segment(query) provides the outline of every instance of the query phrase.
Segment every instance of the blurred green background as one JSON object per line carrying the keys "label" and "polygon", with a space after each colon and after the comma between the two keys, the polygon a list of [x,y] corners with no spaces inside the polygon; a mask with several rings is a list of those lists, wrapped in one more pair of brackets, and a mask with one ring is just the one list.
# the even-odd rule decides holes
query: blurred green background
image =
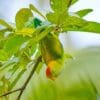
{"label": "blurred green background", "polygon": [[[37,73],[34,74],[23,95],[21,100],[100,100],[100,95],[99,97],[100,89],[100,42],[100,35],[98,34],[90,33],[70,32],[66,33],[68,34],[65,33],[60,36],[60,38],[62,42],[66,52],[68,52],[72,54],[74,58],[75,59],[67,59],[66,61],[64,70],[60,76],[54,81],[47,79],[44,72],[45,72],[45,64],[39,74]],[[50,10],[49,4],[49,0],[0,0],[0,18],[6,19],[6,21],[13,23],[14,23],[14,17],[16,13],[20,8],[25,7],[29,7],[27,6],[31,3],[35,3],[33,4],[44,13],[44,14]],[[93,8],[94,10],[94,12],[89,15],[85,17],[85,19],[92,20],[100,22],[100,16],[99,7],[100,1],[98,0],[93,1],[87,0],[80,0],[80,2],[79,2],[70,9],[70,11],[74,10],[78,10],[82,8]],[[16,89],[16,88],[20,87],[25,80],[31,69],[31,67],[22,77],[14,88]],[[10,100],[16,100],[15,98],[17,97],[18,93],[15,93],[10,95],[9,94]]]}

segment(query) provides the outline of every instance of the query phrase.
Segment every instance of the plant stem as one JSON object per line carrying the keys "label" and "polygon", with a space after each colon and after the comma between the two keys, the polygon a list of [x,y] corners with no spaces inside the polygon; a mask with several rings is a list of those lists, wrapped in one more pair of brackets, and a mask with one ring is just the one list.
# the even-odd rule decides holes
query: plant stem
{"label": "plant stem", "polygon": [[23,93],[27,86],[27,85],[32,77],[37,67],[40,62],[42,57],[40,55],[36,62],[29,76],[24,84],[21,89],[20,93],[17,98],[17,100],[21,100],[20,99]]}
{"label": "plant stem", "polygon": [[6,96],[15,92],[21,91],[21,88],[15,90],[13,90],[6,93],[2,95],[0,95],[0,97]]}
{"label": "plant stem", "polygon": [[27,79],[21,88],[16,89],[8,92],[1,95],[0,96],[1,97],[3,97],[13,93],[16,92],[20,91],[20,93],[17,98],[16,100],[20,100],[22,95],[28,84],[34,73],[35,72],[38,65],[41,61],[42,60],[42,56],[39,56],[37,60],[36,61],[35,65],[34,65],[32,70],[29,75]]}

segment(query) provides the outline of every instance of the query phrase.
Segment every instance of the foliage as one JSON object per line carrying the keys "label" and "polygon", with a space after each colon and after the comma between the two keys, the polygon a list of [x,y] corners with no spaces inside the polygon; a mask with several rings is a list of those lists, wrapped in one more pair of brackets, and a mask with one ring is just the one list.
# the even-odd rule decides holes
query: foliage
{"label": "foliage", "polygon": [[[61,44],[60,45],[59,34],[60,34],[64,33],[63,32],[73,31],[88,32],[100,33],[100,23],[91,21],[86,21],[88,20],[83,19],[84,16],[93,11],[92,9],[83,9],[79,11],[75,12],[73,12],[73,15],[70,15],[69,8],[79,0],[50,0],[50,4],[52,11],[48,13],[47,13],[45,17],[34,5],[30,4],[28,8],[23,8],[18,11],[15,17],[15,22],[14,26],[2,19],[0,19],[0,26],[2,26],[0,29],[0,94],[7,93],[5,92],[10,91],[18,87],[20,87],[20,85],[27,77],[32,69],[32,68],[36,61],[35,61],[41,54],[43,60],[37,67],[36,72],[38,72],[34,74],[32,90],[28,87],[31,91],[27,94],[31,93],[32,97],[31,97],[27,95],[28,100],[32,100],[33,98],[36,100],[41,100],[42,95],[44,100],[48,99],[47,98],[51,100],[63,100],[61,99],[66,100],[66,98],[71,99],[77,100],[81,97],[81,100],[95,100],[99,92],[95,89],[94,91],[94,88],[99,85],[91,85],[94,84],[95,77],[91,80],[95,75],[91,76],[93,72],[93,70],[89,72],[89,71],[86,72],[87,76],[81,76],[85,78],[83,79],[76,74],[74,76],[74,72],[79,74],[80,75],[86,71],[82,71],[84,66],[86,66],[85,64],[76,66],[79,62],[81,64],[81,59],[86,62],[86,61],[90,61],[86,59],[92,56],[91,61],[95,64],[99,63],[99,61],[95,63],[92,59],[95,54],[94,53],[88,56],[84,56],[80,54],[76,60],[71,60],[71,61],[67,58],[71,58],[72,57],[68,54],[60,54],[64,56],[59,57],[55,54],[53,54],[57,52],[59,56],[59,53],[61,49],[63,53],[63,48]],[[54,82],[46,78],[44,73],[45,73],[44,63],[48,65],[47,61],[45,60],[50,59],[49,63],[53,60],[58,63],[59,58],[60,60],[60,65],[63,67],[61,62],[65,62],[67,60],[68,64],[65,65],[66,67],[63,77],[59,78],[59,76],[55,82]],[[61,68],[61,72],[62,71],[62,67],[56,67],[56,66],[52,68],[53,73],[54,72]],[[41,20],[38,18],[34,17],[34,12],[41,16]],[[45,44],[44,48],[47,48],[43,50],[43,44],[41,47],[40,45],[43,41]],[[6,96],[3,98],[8,100],[12,96]],[[78,72],[78,67],[79,66],[81,71]],[[48,92],[46,97],[45,91],[49,91]],[[50,54],[46,55],[46,50]],[[44,60],[44,55],[48,56]],[[86,87],[81,85],[86,83]],[[65,80],[67,75],[67,83]],[[38,81],[39,77],[40,77],[41,81]],[[84,81],[87,77],[88,81]],[[97,80],[95,84],[99,83]],[[96,69],[99,69],[98,65]],[[60,87],[63,85],[64,83],[64,87]],[[51,35],[50,39],[48,36]],[[54,40],[52,41],[51,36]],[[91,53],[89,50],[88,54]],[[22,99],[25,100],[24,96]],[[80,58],[80,56],[84,57],[82,58]],[[75,65],[74,68],[73,67],[72,69],[73,65]],[[71,68],[67,66],[72,66]],[[100,73],[96,73],[96,76],[98,74]],[[53,89],[55,91],[52,93]],[[73,77],[75,77],[74,81]],[[32,81],[31,83],[30,83],[32,86]],[[48,40],[51,39],[50,41]],[[55,47],[58,46],[60,47]],[[96,56],[95,57],[97,60]],[[54,58],[56,59],[51,59]],[[89,78],[88,76],[89,73]],[[70,84],[73,83],[72,85]],[[50,94],[51,96],[48,95]],[[14,97],[15,99],[15,94]],[[99,55],[98,58],[99,59]]]}

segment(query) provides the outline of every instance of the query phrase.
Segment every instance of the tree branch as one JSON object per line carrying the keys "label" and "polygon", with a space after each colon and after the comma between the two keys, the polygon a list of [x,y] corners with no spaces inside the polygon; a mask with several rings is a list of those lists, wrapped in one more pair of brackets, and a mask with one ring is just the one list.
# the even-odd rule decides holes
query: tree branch
{"label": "tree branch", "polygon": [[21,91],[20,92],[20,93],[17,98],[16,100],[20,100],[22,95],[28,84],[33,75],[36,70],[38,65],[41,61],[42,60],[42,56],[39,56],[37,60],[36,61],[35,65],[34,65],[32,70],[29,75],[27,79],[21,88],[10,91],[1,95],[0,96],[1,97],[6,96],[15,92]]}
{"label": "tree branch", "polygon": [[6,96],[15,92],[21,91],[21,88],[17,89],[11,91],[8,91],[7,93],[0,95],[0,97]]}
{"label": "tree branch", "polygon": [[17,100],[21,100],[20,99],[23,93],[27,86],[27,85],[32,77],[36,69],[42,58],[42,56],[40,56],[37,60],[29,76],[26,81],[22,87],[22,88],[19,95],[18,94]]}

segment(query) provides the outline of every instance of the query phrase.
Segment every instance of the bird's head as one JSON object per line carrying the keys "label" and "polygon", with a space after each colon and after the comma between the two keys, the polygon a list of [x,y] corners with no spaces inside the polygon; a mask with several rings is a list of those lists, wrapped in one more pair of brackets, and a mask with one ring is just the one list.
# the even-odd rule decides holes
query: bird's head
{"label": "bird's head", "polygon": [[51,61],[48,65],[46,69],[46,76],[50,79],[55,80],[55,79],[60,73],[63,67],[61,66],[63,66],[62,63],[63,62],[55,61]]}

